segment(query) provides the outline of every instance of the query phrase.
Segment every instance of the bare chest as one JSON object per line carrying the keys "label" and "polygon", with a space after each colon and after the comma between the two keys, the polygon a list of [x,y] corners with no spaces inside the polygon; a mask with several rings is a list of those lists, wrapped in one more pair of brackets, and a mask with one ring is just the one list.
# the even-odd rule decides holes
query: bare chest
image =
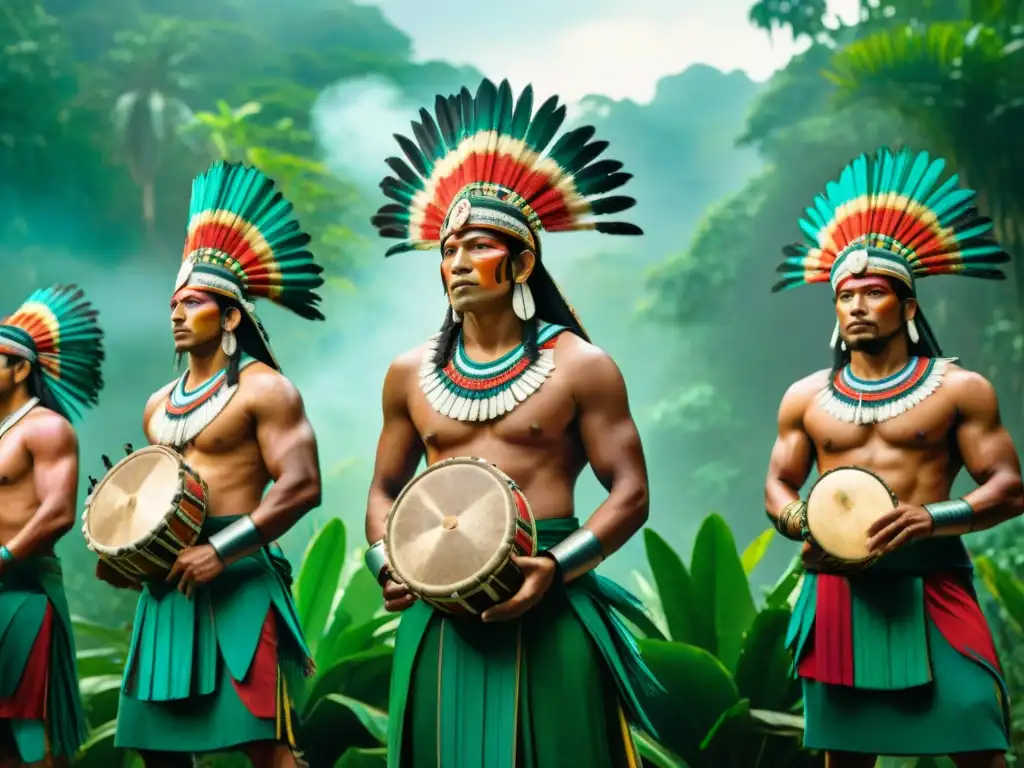
{"label": "bare chest", "polygon": [[892,449],[909,452],[947,450],[956,423],[957,411],[954,404],[938,392],[898,416],[882,421],[869,424],[854,424],[843,421],[826,412],[816,403],[810,407],[805,417],[805,426],[820,455],[831,456],[846,454],[870,447],[883,446]]}
{"label": "bare chest", "polygon": [[539,453],[562,449],[574,441],[574,433],[571,428],[575,415],[574,401],[566,381],[556,371],[532,394],[504,415],[487,421],[462,421],[440,414],[429,402],[417,383],[409,395],[410,411],[413,422],[428,454],[437,456],[464,455],[468,449],[491,443]]}
{"label": "bare chest", "polygon": [[15,434],[9,434],[0,440],[0,489],[13,487],[31,478],[32,470],[31,458],[24,445]]}

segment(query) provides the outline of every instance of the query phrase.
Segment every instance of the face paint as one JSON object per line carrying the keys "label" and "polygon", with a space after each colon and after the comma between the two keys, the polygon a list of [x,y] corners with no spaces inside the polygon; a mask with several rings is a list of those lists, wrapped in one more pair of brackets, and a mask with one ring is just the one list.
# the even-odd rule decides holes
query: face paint
{"label": "face paint", "polygon": [[500,301],[511,291],[510,276],[511,253],[505,243],[493,233],[479,229],[465,231],[451,237],[446,241],[441,264],[442,279],[446,288],[453,309],[460,312]]}
{"label": "face paint", "polygon": [[890,283],[884,278],[875,275],[861,278],[850,278],[842,282],[836,294],[836,311],[841,335],[851,349],[865,348],[865,344],[878,346],[875,342],[887,342],[899,335],[904,324],[902,302]]}
{"label": "face paint", "polygon": [[221,311],[219,306],[211,296],[195,289],[183,288],[175,294],[171,301],[171,318],[176,352],[185,352],[215,341],[219,341],[221,333]]}

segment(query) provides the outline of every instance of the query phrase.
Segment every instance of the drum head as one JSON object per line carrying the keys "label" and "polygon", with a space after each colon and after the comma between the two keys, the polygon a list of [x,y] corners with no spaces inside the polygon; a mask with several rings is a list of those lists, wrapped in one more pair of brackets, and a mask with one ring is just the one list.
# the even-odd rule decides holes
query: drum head
{"label": "drum head", "polygon": [[433,465],[412,481],[396,500],[389,517],[387,533],[387,546],[390,565],[399,579],[419,594],[428,597],[449,597],[454,593],[474,585],[487,576],[505,557],[515,534],[515,502],[506,481],[490,464],[473,459],[455,458]]}
{"label": "drum head", "polygon": [[133,453],[114,466],[94,489],[86,524],[92,543],[101,547],[113,549],[124,547],[146,539],[171,512],[173,499],[180,489],[179,474],[181,463],[177,453],[162,446],[149,446]]}
{"label": "drum head", "polygon": [[882,480],[869,471],[853,467],[843,467],[824,473],[814,485],[807,499],[807,524],[812,537],[821,549],[839,559],[852,562],[870,558],[867,531],[878,517],[897,506],[897,502]]}

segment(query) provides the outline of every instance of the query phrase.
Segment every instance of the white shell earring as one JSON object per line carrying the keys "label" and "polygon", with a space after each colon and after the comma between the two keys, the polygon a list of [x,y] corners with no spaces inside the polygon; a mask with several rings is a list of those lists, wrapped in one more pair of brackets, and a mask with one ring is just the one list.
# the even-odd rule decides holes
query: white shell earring
{"label": "white shell earring", "polygon": [[221,343],[221,347],[226,356],[232,357],[237,349],[237,340],[235,334],[232,332],[226,330],[222,332]]}
{"label": "white shell earring", "polygon": [[918,343],[920,340],[920,336],[914,319],[912,318],[907,321],[907,329],[908,335],[912,343]]}
{"label": "white shell earring", "polygon": [[533,318],[536,312],[536,308],[532,292],[528,285],[524,282],[520,283],[517,282],[513,289],[512,299],[514,312],[519,319],[525,322]]}

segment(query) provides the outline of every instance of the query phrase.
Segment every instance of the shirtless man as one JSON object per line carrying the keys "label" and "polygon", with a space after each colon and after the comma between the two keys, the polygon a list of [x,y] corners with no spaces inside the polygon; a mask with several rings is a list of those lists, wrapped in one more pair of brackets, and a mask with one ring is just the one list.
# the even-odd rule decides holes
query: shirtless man
{"label": "shirtless man", "polygon": [[[648,485],[642,445],[629,409],[624,378],[608,355],[594,347],[539,259],[539,230],[585,226],[565,209],[582,210],[580,197],[541,209],[530,206],[555,193],[552,163],[512,174],[507,157],[466,158],[466,151],[489,126],[461,124],[462,116],[489,113],[484,104],[501,104],[511,113],[513,98],[507,82],[498,88],[485,79],[475,100],[465,88],[457,99],[438,101],[437,123],[466,138],[434,166],[462,183],[430,199],[416,198],[410,207],[386,205],[373,220],[383,236],[409,239],[388,253],[433,245],[441,252],[441,276],[450,305],[442,330],[426,344],[399,357],[388,370],[383,389],[383,424],[367,506],[368,567],[381,582],[388,611],[404,611],[397,638],[390,704],[388,764],[392,768],[555,766],[624,767],[638,765],[627,722],[650,729],[643,704],[658,686],[630,644],[621,625],[611,622],[609,591],[591,571],[641,528],[648,516]],[[540,555],[515,559],[526,579],[516,595],[481,614],[482,621],[451,620],[415,598],[390,578],[382,545],[389,509],[424,457],[429,465],[454,456],[480,456],[509,474],[526,496],[537,521]],[[582,528],[574,516],[575,482],[588,463],[610,494]],[[402,179],[386,178],[381,187],[395,200],[407,200],[397,189],[415,175],[398,159],[388,161]],[[577,170],[609,190],[629,179],[591,166]],[[527,88],[516,107],[525,137],[533,93]],[[589,199],[596,213],[603,203],[620,211],[634,204],[630,198]],[[502,178],[473,175],[491,167],[506,170],[507,189],[485,184]],[[597,224],[596,229],[619,234],[640,234],[631,224]],[[521,182],[532,172],[547,176],[529,192]],[[540,112],[558,114],[553,99]],[[429,190],[438,178],[419,182]],[[438,150],[423,146],[428,157]]]}
{"label": "shirtless man", "polygon": [[[320,502],[320,476],[316,440],[298,391],[281,373],[249,299],[264,296],[308,319],[322,319],[313,290],[323,282],[310,254],[301,250],[309,239],[294,221],[282,226],[283,211],[269,206],[277,194],[272,181],[254,168],[218,163],[194,182],[184,262],[169,305],[176,352],[189,358],[186,374],[150,397],[142,421],[149,442],[174,447],[208,485],[207,521],[197,545],[181,551],[166,582],[142,586],[118,715],[116,746],[138,750],[148,768],[192,765],[190,754],[241,749],[257,768],[296,767],[290,691],[296,683],[295,671],[310,670],[311,662],[290,594],[290,568],[275,541]],[[101,577],[118,584],[123,581],[101,566]]]}
{"label": "shirtless man", "polygon": [[[921,174],[939,176],[943,162],[904,150],[897,154],[881,149],[873,158],[859,157],[814,206],[822,218],[802,223],[804,231],[818,233],[808,244],[790,247],[776,290],[829,279],[835,293],[837,326],[832,343],[837,358],[834,367],[798,381],[784,394],[779,413],[779,434],[771,456],[765,494],[766,510],[783,536],[804,541],[806,575],[789,634],[804,692],[806,746],[827,751],[829,768],[872,768],[878,755],[949,755],[959,768],[1003,768],[1009,744],[1006,691],[992,637],[971,586],[971,560],[960,536],[994,526],[1021,513],[1024,503],[1018,454],[1001,421],[995,391],[986,379],[943,358],[916,300],[915,278],[961,270],[953,273],[996,280],[1003,275],[995,266],[1009,259],[991,238],[991,223],[976,217],[969,201],[949,204],[959,192],[954,184],[936,196],[934,187],[919,184]],[[830,571],[829,562],[808,535],[800,493],[814,463],[820,473],[842,466],[864,467],[883,479],[900,501],[866,532],[869,551],[882,557],[869,570],[845,577]],[[979,486],[958,500],[950,497],[954,479],[964,467]],[[963,265],[961,252],[974,252],[974,259]]]}
{"label": "shirtless man", "polygon": [[7,768],[30,764],[67,764],[85,740],[86,727],[79,695],[72,626],[64,589],[61,565],[54,544],[74,526],[78,476],[78,442],[70,420],[88,406],[95,405],[102,386],[103,335],[97,323],[97,313],[76,286],[55,286],[37,291],[0,326],[0,638],[0,766]]}

